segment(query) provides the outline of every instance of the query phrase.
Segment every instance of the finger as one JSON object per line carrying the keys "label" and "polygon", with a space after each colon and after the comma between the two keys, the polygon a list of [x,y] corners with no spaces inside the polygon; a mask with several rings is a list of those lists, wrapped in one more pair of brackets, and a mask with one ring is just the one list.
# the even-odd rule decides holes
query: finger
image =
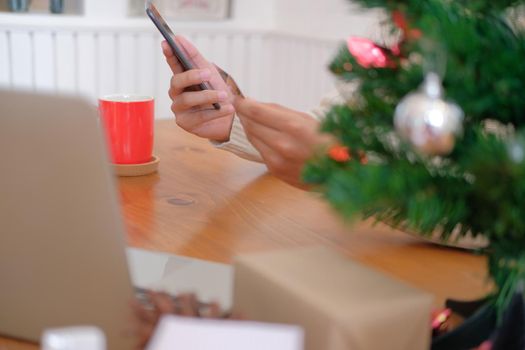
{"label": "finger", "polygon": [[298,112],[285,106],[275,103],[267,103],[263,102],[262,104],[272,108],[276,111]]}
{"label": "finger", "polygon": [[163,41],[161,44],[162,50],[168,64],[173,74],[178,74],[184,71],[184,70],[178,59],[175,56],[171,48],[167,42],[168,41]]}
{"label": "finger", "polygon": [[217,302],[213,302],[211,303],[199,305],[200,316],[204,318],[219,319],[222,315],[220,307],[218,303]]}
{"label": "finger", "polygon": [[270,148],[263,142],[256,138],[252,138],[251,143],[259,152],[265,163],[268,169],[269,173],[283,181],[298,187],[301,183],[300,178],[300,169],[302,168],[302,164],[297,164],[295,160],[291,160],[284,157]]}
{"label": "finger", "polygon": [[[205,69],[205,68],[209,69],[214,73],[209,80],[211,87],[216,90],[229,91],[228,87],[221,77],[216,67],[205,59],[195,47],[195,46],[182,36],[175,36],[175,40],[177,43],[187,56],[190,61],[194,64],[196,68]],[[184,71],[183,67],[173,53],[167,42],[162,44],[164,54],[169,65],[173,73],[176,74],[180,73]]]}
{"label": "finger", "polygon": [[197,69],[188,71],[179,73],[173,75],[170,81],[169,97],[173,100],[176,96],[181,94],[184,90],[200,84],[209,80],[211,75],[210,69],[202,69],[204,70]]}
{"label": "finger", "polygon": [[328,143],[330,142],[326,136],[321,134],[319,122],[310,115],[300,112],[278,105],[261,103],[247,99],[235,98],[234,106],[241,121],[251,122],[256,124],[258,128],[264,127],[281,132],[283,136],[302,143],[306,149],[311,150],[313,146],[319,143]]}
{"label": "finger", "polygon": [[209,122],[213,120],[218,119],[225,117],[229,117],[233,114],[234,110],[233,106],[230,103],[225,105],[221,105],[221,109],[217,110],[209,108],[193,111],[187,111],[183,113],[176,113],[176,120],[178,125],[185,130],[190,131],[202,124]]}
{"label": "finger", "polygon": [[132,303],[132,306],[134,313],[139,321],[143,323],[149,324],[153,324],[156,322],[157,316],[155,312],[156,311],[146,309],[143,305],[137,301]]}
{"label": "finger", "polygon": [[195,317],[199,316],[199,306],[195,295],[193,294],[185,294],[180,296],[180,303],[179,314],[182,316],[186,316]]}
{"label": "finger", "polygon": [[196,107],[212,105],[213,104],[227,101],[228,97],[227,93],[223,91],[207,90],[193,92],[193,91],[181,93],[173,98],[172,111],[175,113],[188,110]]}
{"label": "finger", "polygon": [[276,130],[248,119],[243,122],[244,129],[247,135],[258,140],[263,143],[266,147],[271,149],[273,153],[277,154],[282,158],[290,160],[302,160],[308,158],[311,154],[310,146],[306,144],[302,136],[297,137],[293,134],[289,133],[285,130]]}
{"label": "finger", "polygon": [[180,46],[187,56],[191,62],[195,64],[196,67],[201,68],[206,68],[210,66],[210,64],[202,55],[194,45],[184,37],[179,35],[175,35],[175,40]]}
{"label": "finger", "polygon": [[234,101],[235,108],[240,118],[248,119],[265,126],[277,130],[284,131],[290,135],[299,136],[303,133],[305,125],[315,124],[316,129],[319,123],[314,118],[307,114],[278,105],[262,103],[249,99],[236,97]]}
{"label": "finger", "polygon": [[247,137],[250,143],[256,148],[264,162],[267,166],[276,162],[280,158],[276,152],[264,142],[262,141],[258,138],[253,135],[254,134],[247,133]]}
{"label": "finger", "polygon": [[180,46],[189,59],[195,66],[197,68],[203,69],[206,68],[210,69],[213,73],[209,81],[212,88],[216,90],[229,91],[229,88],[221,77],[215,65],[214,65],[205,59],[195,46],[184,37],[179,35],[175,36],[175,40]]}
{"label": "finger", "polygon": [[208,306],[207,315],[208,318],[213,318],[217,319],[221,317],[221,310],[219,305],[217,305],[219,304],[215,302],[213,303],[212,303]]}
{"label": "finger", "polygon": [[202,124],[195,128],[192,133],[200,137],[201,137],[220,142],[224,142],[228,141],[231,130],[233,119],[230,115],[222,118],[214,119]]}
{"label": "finger", "polygon": [[191,301],[191,295],[189,294],[181,294],[177,296],[177,310],[176,314],[180,316],[197,316],[197,310],[193,308],[193,305]]}
{"label": "finger", "polygon": [[175,312],[175,305],[173,301],[171,296],[165,293],[157,293],[153,299],[152,300],[153,303],[155,307],[160,314],[170,314]]}
{"label": "finger", "polygon": [[240,118],[251,120],[260,124],[277,130],[281,130],[287,127],[286,123],[289,111],[280,111],[273,107],[248,98],[235,98],[234,103],[235,108]]}
{"label": "finger", "polygon": [[303,187],[303,184],[301,180],[301,171],[304,165],[304,163],[295,159],[286,158],[269,147],[262,141],[256,138],[252,138],[250,141],[254,147],[258,150],[266,165],[270,174],[287,183],[297,187]]}
{"label": "finger", "polygon": [[173,57],[174,57],[174,55],[173,51],[170,46],[166,40],[163,40],[161,43],[161,47],[164,55],[167,59]]}
{"label": "finger", "polygon": [[209,80],[211,76],[211,71],[208,69],[195,69],[192,70],[173,75],[171,79],[170,86],[170,98],[174,99],[173,98],[183,92],[183,90],[193,86],[198,85],[204,82]]}

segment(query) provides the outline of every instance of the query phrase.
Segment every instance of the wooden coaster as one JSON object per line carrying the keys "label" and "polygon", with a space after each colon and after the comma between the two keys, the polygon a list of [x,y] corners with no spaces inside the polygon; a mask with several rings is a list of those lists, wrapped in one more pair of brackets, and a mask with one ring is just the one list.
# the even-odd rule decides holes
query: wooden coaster
{"label": "wooden coaster", "polygon": [[160,163],[160,158],[156,156],[153,156],[150,162],[139,164],[113,164],[114,169],[117,176],[129,177],[140,176],[151,174],[157,172],[159,161]]}

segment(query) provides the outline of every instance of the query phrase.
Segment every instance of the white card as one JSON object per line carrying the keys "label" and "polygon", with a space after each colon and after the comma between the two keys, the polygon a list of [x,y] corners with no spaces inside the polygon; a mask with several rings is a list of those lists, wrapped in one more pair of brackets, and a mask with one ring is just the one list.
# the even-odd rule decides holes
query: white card
{"label": "white card", "polygon": [[214,320],[171,316],[164,316],[146,350],[265,350],[303,350],[304,333],[301,327],[289,325],[271,324],[247,321]]}

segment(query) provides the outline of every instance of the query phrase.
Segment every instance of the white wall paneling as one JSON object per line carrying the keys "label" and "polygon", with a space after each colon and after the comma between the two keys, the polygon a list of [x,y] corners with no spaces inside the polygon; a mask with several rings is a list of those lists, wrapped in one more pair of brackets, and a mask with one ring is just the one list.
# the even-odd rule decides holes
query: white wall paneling
{"label": "white wall paneling", "polygon": [[276,102],[281,103],[286,99],[288,104],[292,104],[295,98],[295,94],[291,94],[287,100],[288,89],[292,84],[290,79],[294,79],[291,75],[291,57],[290,42],[283,37],[278,37],[273,40],[274,46],[273,50],[271,50],[272,56],[272,62],[269,67],[272,71],[272,78],[269,82],[270,90],[270,94]]}
{"label": "white wall paneling", "polygon": [[11,87],[11,75],[12,71],[11,64],[11,43],[10,45],[11,40],[10,35],[11,37],[11,32],[5,31],[0,31],[0,86],[7,87]]}
{"label": "white wall paneling", "polygon": [[121,92],[132,91],[137,91],[137,74],[138,70],[137,59],[139,49],[136,44],[138,36],[136,33],[129,33],[123,32],[116,36],[117,54],[116,60],[117,62],[116,66],[117,72],[117,91]]}
{"label": "white wall paneling", "polygon": [[56,57],[56,63],[55,67],[56,71],[56,83],[57,91],[61,93],[78,93],[78,73],[82,68],[78,66],[77,60],[79,56],[78,49],[78,34],[74,31],[60,31],[51,34],[54,39],[54,49]]}
{"label": "white wall paneling", "polygon": [[365,10],[360,8],[355,4],[347,0],[274,0],[274,14],[275,28],[281,31],[303,35],[307,33],[311,37],[330,39],[343,39],[351,35],[370,37],[374,37],[378,34],[378,30],[381,20],[384,16],[382,12],[378,10]]}
{"label": "white wall paneling", "polygon": [[[225,66],[225,68],[231,76],[235,78],[236,82],[243,88],[248,86],[248,78],[246,75],[246,64],[250,64],[246,44],[247,40],[246,36],[242,33],[230,35],[228,37],[228,49],[231,53],[229,60]],[[251,94],[250,91],[246,91],[247,94]]]}
{"label": "white wall paneling", "polygon": [[156,35],[155,46],[153,53],[155,60],[155,68],[153,71],[156,75],[155,93],[154,93],[156,104],[156,115],[162,118],[171,117],[171,102],[168,96],[168,92],[170,81],[172,74],[171,70],[167,64],[160,48],[161,37]]}
{"label": "white wall paneling", "polygon": [[45,30],[47,31],[38,31],[34,32],[33,41],[33,54],[34,58],[33,62],[34,66],[34,89],[40,91],[55,91],[56,86],[55,85],[56,63],[54,45],[54,37],[51,31]]}
{"label": "white wall paneling", "polygon": [[10,53],[9,58],[11,65],[11,69],[12,87],[26,90],[34,88],[34,79],[33,72],[34,68],[33,51],[33,31],[19,30],[13,30],[8,33],[10,40]]}
{"label": "white wall paneling", "polygon": [[96,54],[96,66],[98,71],[96,75],[98,78],[98,88],[95,94],[102,95],[116,93],[118,88],[117,77],[117,62],[118,58],[117,45],[117,37],[116,33],[108,31],[98,33],[94,33],[96,45],[97,45]]}
{"label": "white wall paneling", "polygon": [[[160,37],[147,22],[137,22],[141,25],[122,25],[112,24],[104,26],[82,24],[78,26],[26,25],[0,25],[0,85],[39,91],[50,91],[85,95],[94,102],[97,96],[113,93],[137,93],[154,95],[157,102],[157,117],[171,117],[170,102],[167,94],[171,72],[165,61],[160,48]],[[178,32],[190,38],[206,57],[220,66],[232,75],[246,95],[258,99],[280,103],[296,109],[306,110],[315,105],[323,94],[333,88],[331,77],[326,68],[329,60],[336,52],[337,42],[326,39],[315,39],[266,30],[208,27],[202,26],[177,27]]]}
{"label": "white wall paneling", "polygon": [[127,0],[85,0],[83,5],[84,9],[84,15],[88,17],[105,18],[112,20],[118,17],[126,17],[128,10],[128,5]]}
{"label": "white wall paneling", "polygon": [[137,68],[135,73],[137,80],[135,92],[142,94],[153,94],[154,88],[157,80],[156,75],[157,68],[155,58],[155,53],[159,51],[159,44],[160,40],[156,34],[150,33],[138,33],[136,39],[137,50],[136,63]]}
{"label": "white wall paneling", "polygon": [[264,57],[266,53],[265,50],[265,37],[262,35],[255,35],[250,38],[247,48],[247,54],[245,67],[247,76],[244,88],[247,94],[253,96],[263,97],[264,81],[264,74],[265,69],[271,69],[267,65]]}
{"label": "white wall paneling", "polygon": [[91,32],[82,32],[77,33],[76,49],[78,53],[76,56],[77,74],[77,89],[80,94],[85,95],[93,99],[96,97],[98,86],[97,73],[98,75],[97,54],[98,50],[97,47],[96,36]]}

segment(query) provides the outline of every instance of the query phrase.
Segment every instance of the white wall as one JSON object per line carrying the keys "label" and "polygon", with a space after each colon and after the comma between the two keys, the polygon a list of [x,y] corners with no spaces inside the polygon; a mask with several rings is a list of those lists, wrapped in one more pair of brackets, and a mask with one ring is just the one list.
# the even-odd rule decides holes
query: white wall
{"label": "white wall", "polygon": [[348,0],[275,0],[275,28],[290,33],[309,36],[319,38],[340,40],[352,35],[370,37],[376,36],[379,29],[380,11],[364,10],[359,8]]}
{"label": "white wall", "polygon": [[84,14],[86,17],[107,18],[125,18],[128,14],[128,0],[84,0]]}
{"label": "white wall", "polygon": [[[231,0],[232,7],[231,11],[232,17],[226,23],[240,26],[244,28],[261,29],[271,29],[279,31],[285,31],[290,34],[326,39],[342,39],[350,35],[372,36],[377,32],[379,15],[378,11],[365,11],[352,4],[350,0]],[[128,13],[127,7],[130,0],[84,0],[84,13],[87,17],[98,18],[125,18]]]}
{"label": "white wall", "polygon": [[[148,94],[156,96],[158,118],[171,118],[170,103],[167,92],[171,73],[162,56],[160,48],[160,36],[146,18],[111,22],[74,17],[61,17],[61,22],[55,17],[36,15],[0,14],[0,87],[81,94],[95,101],[97,96],[119,92]],[[337,48],[335,43],[316,39],[299,38],[267,30],[244,29],[233,26],[201,25],[186,25],[178,23],[173,29],[189,38],[209,60],[220,65],[234,77],[245,94],[256,99],[278,103],[301,110],[307,110],[317,104],[322,96],[333,87],[332,76],[326,71],[326,64]],[[35,25],[35,18],[41,23]]]}
{"label": "white wall", "polygon": [[[231,18],[225,22],[232,24],[237,24],[245,27],[249,27],[261,29],[268,29],[273,27],[275,14],[274,7],[275,0],[231,0]],[[128,14],[128,2],[133,1],[138,2],[137,7],[144,7],[140,3],[145,2],[142,0],[84,0],[84,12],[85,16],[93,18],[125,18]],[[160,3],[161,0],[156,0]]]}
{"label": "white wall", "polygon": [[249,27],[255,27],[267,29],[272,29],[275,25],[275,3],[280,0],[232,0],[232,20],[241,25]]}
{"label": "white wall", "polygon": [[[147,18],[127,18],[127,0],[85,0],[83,17],[0,13],[0,85],[16,88],[82,93],[94,98],[102,94],[120,92],[141,92],[157,96],[159,118],[171,116],[167,94],[170,73],[161,55],[159,47],[160,37]],[[316,105],[323,94],[334,88],[332,77],[326,68],[341,40],[349,35],[373,35],[377,30],[377,13],[363,15],[355,12],[346,0],[233,0],[232,18],[224,21],[204,22],[189,22],[171,21],[175,31],[189,37],[207,58],[222,66],[236,79],[246,94],[258,99],[280,103],[296,109],[306,110]]]}

